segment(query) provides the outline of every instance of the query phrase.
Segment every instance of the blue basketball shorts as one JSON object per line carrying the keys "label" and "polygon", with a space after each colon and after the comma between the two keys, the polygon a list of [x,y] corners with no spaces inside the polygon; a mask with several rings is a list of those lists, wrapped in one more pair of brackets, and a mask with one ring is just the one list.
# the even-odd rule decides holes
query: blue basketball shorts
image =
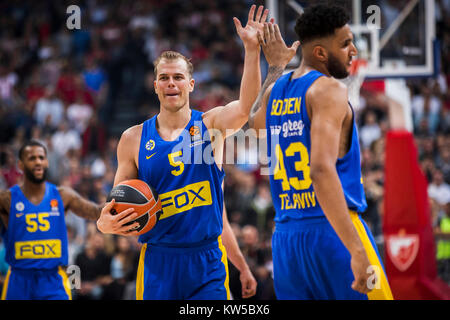
{"label": "blue basketball shorts", "polygon": [[351,268],[351,256],[328,221],[325,217],[310,218],[277,224],[272,240],[274,277],[275,292],[278,299],[291,300],[387,300],[393,299],[383,266],[373,238],[367,226],[356,212],[350,212],[351,218],[365,249],[371,265],[369,277],[373,282],[367,284],[374,289],[367,294],[362,294],[352,289],[351,284],[355,280]]}
{"label": "blue basketball shorts", "polygon": [[6,276],[1,297],[2,300],[71,300],[72,298],[69,281],[65,271],[60,267],[51,270],[41,269],[22,269],[10,268]]}
{"label": "blue basketball shorts", "polygon": [[226,300],[230,299],[228,269],[226,252],[220,237],[218,239],[196,247],[166,247],[147,244],[143,244],[141,251],[136,282],[136,300]]}

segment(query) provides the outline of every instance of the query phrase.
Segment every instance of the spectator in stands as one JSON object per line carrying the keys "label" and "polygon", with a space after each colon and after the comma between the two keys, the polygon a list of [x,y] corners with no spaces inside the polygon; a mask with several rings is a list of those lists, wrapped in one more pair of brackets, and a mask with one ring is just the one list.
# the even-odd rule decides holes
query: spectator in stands
{"label": "spectator in stands", "polygon": [[438,205],[443,206],[447,205],[450,201],[450,187],[444,180],[443,173],[437,168],[433,173],[433,179],[428,187],[428,193],[429,197],[436,201]]}
{"label": "spectator in stands", "polygon": [[444,281],[446,281],[450,286],[450,202],[445,204],[444,210],[444,214],[438,219],[437,225],[434,230],[434,235],[438,238],[437,245],[437,257],[438,271]]}
{"label": "spectator in stands", "polygon": [[119,300],[123,299],[130,282],[130,279],[134,280],[136,276],[136,267],[138,264],[139,256],[139,252],[132,247],[131,240],[127,237],[117,237],[116,240],[115,252],[111,262],[111,275],[113,279],[113,282],[105,288],[104,298],[109,299],[114,299]]}
{"label": "spectator in stands", "polygon": [[441,111],[442,103],[440,99],[432,93],[432,90],[426,85],[422,85],[420,94],[415,94],[412,99],[412,105],[411,105],[413,114],[414,126],[419,128],[419,124],[424,120],[427,124],[429,132],[429,134],[434,134],[438,128],[439,122],[439,116]]}
{"label": "spectator in stands", "polygon": [[360,132],[360,137],[362,144],[362,148],[365,149],[365,148],[369,148],[373,141],[378,140],[381,136],[381,130],[379,124],[378,124],[375,112],[368,110],[365,115],[364,120],[365,118],[364,125],[361,127]]}
{"label": "spectator in stands", "polygon": [[81,288],[75,292],[78,300],[97,300],[102,298],[103,290],[104,286],[109,285],[112,281],[110,273],[111,257],[106,254],[105,247],[105,240],[103,234],[95,232],[89,235],[84,248],[83,251],[78,254],[75,260],[75,264],[80,267],[81,279]]}
{"label": "spectator in stands", "polygon": [[74,102],[67,107],[67,118],[71,126],[75,128],[75,129],[80,135],[84,133],[88,125],[90,120],[93,115],[93,107],[86,103],[81,93],[77,92],[76,98]]}
{"label": "spectator in stands", "polygon": [[81,143],[80,134],[75,130],[70,128],[66,120],[61,120],[58,125],[58,129],[52,136],[52,144],[55,151],[61,155],[66,155],[68,151],[72,149],[75,150],[81,150]]}
{"label": "spectator in stands", "polygon": [[5,55],[0,56],[0,102],[6,106],[11,107],[14,105],[14,100],[15,88],[19,80],[18,76],[15,72],[11,70],[11,60],[9,56]]}
{"label": "spectator in stands", "polygon": [[37,123],[41,126],[50,125],[51,129],[56,129],[65,116],[65,109],[62,101],[57,97],[54,85],[48,85],[45,90],[44,96],[37,100],[36,105],[35,112],[34,116]]}
{"label": "spectator in stands", "polygon": [[107,140],[106,137],[107,133],[103,124],[98,121],[98,116],[94,113],[89,120],[89,123],[82,135],[82,156],[86,157],[91,154],[103,153],[104,152]]}

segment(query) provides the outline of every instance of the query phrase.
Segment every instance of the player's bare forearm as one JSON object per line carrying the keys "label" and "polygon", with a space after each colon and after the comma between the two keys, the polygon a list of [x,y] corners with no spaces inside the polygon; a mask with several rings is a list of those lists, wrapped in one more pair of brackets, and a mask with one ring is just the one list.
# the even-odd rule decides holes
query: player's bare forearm
{"label": "player's bare forearm", "polygon": [[11,195],[9,190],[0,190],[0,217],[1,221],[5,227],[7,227],[9,218],[9,211],[11,200]]}
{"label": "player's bare forearm", "polygon": [[368,286],[369,276],[368,269],[370,266],[370,262],[358,233],[352,222],[346,203],[337,172],[333,166],[329,165],[315,170],[311,175],[316,196],[326,217],[340,239],[351,255],[350,265],[354,276],[354,280],[351,285],[352,289],[361,293],[366,294],[372,289]]}
{"label": "player's bare forearm", "polygon": [[227,255],[229,259],[237,269],[241,272],[249,269],[248,264],[247,264],[243,255],[240,249],[236,238],[229,224],[224,222],[222,237],[223,243],[227,251]]}
{"label": "player's bare forearm", "polygon": [[66,210],[70,210],[75,214],[85,219],[90,220],[97,220],[99,217],[101,212],[102,206],[95,203],[84,198],[80,195],[73,189],[64,187],[60,187],[59,190]]}
{"label": "player's bare forearm", "polygon": [[281,35],[278,25],[271,23],[264,23],[264,32],[258,32],[258,40],[261,46],[269,66],[268,73],[261,90],[254,103],[250,112],[249,121],[250,128],[261,129],[265,128],[265,112],[262,112],[261,107],[266,105],[270,92],[268,89],[282,74],[289,62],[294,56],[300,43],[297,40],[291,47],[287,47]]}
{"label": "player's bare forearm", "polygon": [[96,220],[99,218],[102,207],[99,205],[91,201],[85,200],[87,199],[80,198],[80,200],[75,202],[75,204],[71,206],[71,211],[83,218],[90,220]]}
{"label": "player's bare forearm", "polygon": [[125,180],[134,179],[138,179],[138,171],[135,159],[135,155],[139,149],[139,145],[141,136],[142,128],[142,124],[140,125],[134,126],[124,131],[119,141],[117,149],[117,155],[118,167],[115,175],[114,182],[114,186],[121,182]]}
{"label": "player's bare forearm", "polygon": [[256,99],[251,108],[248,121],[251,128],[255,128],[255,118],[258,111],[265,104],[262,102],[267,102],[267,96],[266,92],[271,85],[282,75],[285,68],[282,66],[269,66],[268,72],[266,78],[258,95]]}
{"label": "player's bare forearm", "polygon": [[244,64],[244,68],[242,78],[240,89],[239,103],[240,107],[242,113],[248,116],[255,100],[261,88],[261,82],[260,59],[260,50],[250,49],[246,49]]}
{"label": "player's bare forearm", "polygon": [[245,60],[239,99],[231,102],[224,106],[212,109],[205,114],[206,119],[211,118],[213,122],[213,128],[220,130],[223,136],[226,137],[234,133],[243,127],[248,120],[248,116],[252,105],[259,91],[261,85],[260,80],[259,51],[254,49],[249,52],[247,51]]}
{"label": "player's bare forearm", "polygon": [[222,237],[223,243],[226,249],[228,258],[239,271],[240,273],[240,278],[242,289],[242,298],[249,298],[255,295],[256,291],[257,283],[240,249],[236,238],[234,234],[228,221],[225,208],[224,207],[223,216],[223,228]]}
{"label": "player's bare forearm", "polygon": [[312,172],[311,177],[316,196],[327,218],[346,248],[347,248],[352,255],[364,252],[363,245],[351,220],[339,178],[335,167],[330,164],[330,166],[322,166]]}

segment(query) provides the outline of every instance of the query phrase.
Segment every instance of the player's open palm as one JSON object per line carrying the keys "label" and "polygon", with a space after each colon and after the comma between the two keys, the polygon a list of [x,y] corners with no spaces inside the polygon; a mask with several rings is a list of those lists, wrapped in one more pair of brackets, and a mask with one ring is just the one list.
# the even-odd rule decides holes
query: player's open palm
{"label": "player's open palm", "polygon": [[263,51],[269,66],[279,66],[284,68],[290,61],[295,55],[300,43],[299,41],[295,41],[291,46],[292,47],[287,47],[284,40],[281,35],[278,25],[270,22],[264,24],[263,32],[258,32],[258,39]]}
{"label": "player's open palm", "polygon": [[[239,19],[235,17],[233,19],[238,34],[245,46],[255,48],[259,46],[258,38],[257,37],[258,31],[263,33],[264,25],[268,16],[269,11],[262,6],[259,6],[255,16],[256,5],[252,5],[249,11],[247,24],[243,27]],[[270,20],[273,22],[273,19]]]}

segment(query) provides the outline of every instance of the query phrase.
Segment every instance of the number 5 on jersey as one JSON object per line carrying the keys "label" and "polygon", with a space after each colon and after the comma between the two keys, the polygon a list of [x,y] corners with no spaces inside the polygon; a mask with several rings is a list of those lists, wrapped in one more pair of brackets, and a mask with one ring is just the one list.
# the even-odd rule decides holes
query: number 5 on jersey
{"label": "number 5 on jersey", "polygon": [[292,157],[298,152],[300,156],[300,161],[295,161],[295,171],[303,173],[303,178],[301,181],[297,176],[293,177],[288,177],[285,166],[283,151],[278,143],[275,147],[276,164],[274,172],[274,180],[281,180],[282,188],[283,192],[284,191],[290,190],[291,186],[296,190],[304,190],[310,188],[312,181],[310,177],[309,155],[306,147],[300,142],[292,142],[285,151],[285,157]]}
{"label": "number 5 on jersey", "polygon": [[182,156],[182,152],[180,149],[179,151],[168,154],[169,164],[177,169],[172,170],[171,173],[176,176],[178,176],[182,174],[184,170],[184,163],[180,160],[176,161],[175,159],[176,157],[180,157]]}

